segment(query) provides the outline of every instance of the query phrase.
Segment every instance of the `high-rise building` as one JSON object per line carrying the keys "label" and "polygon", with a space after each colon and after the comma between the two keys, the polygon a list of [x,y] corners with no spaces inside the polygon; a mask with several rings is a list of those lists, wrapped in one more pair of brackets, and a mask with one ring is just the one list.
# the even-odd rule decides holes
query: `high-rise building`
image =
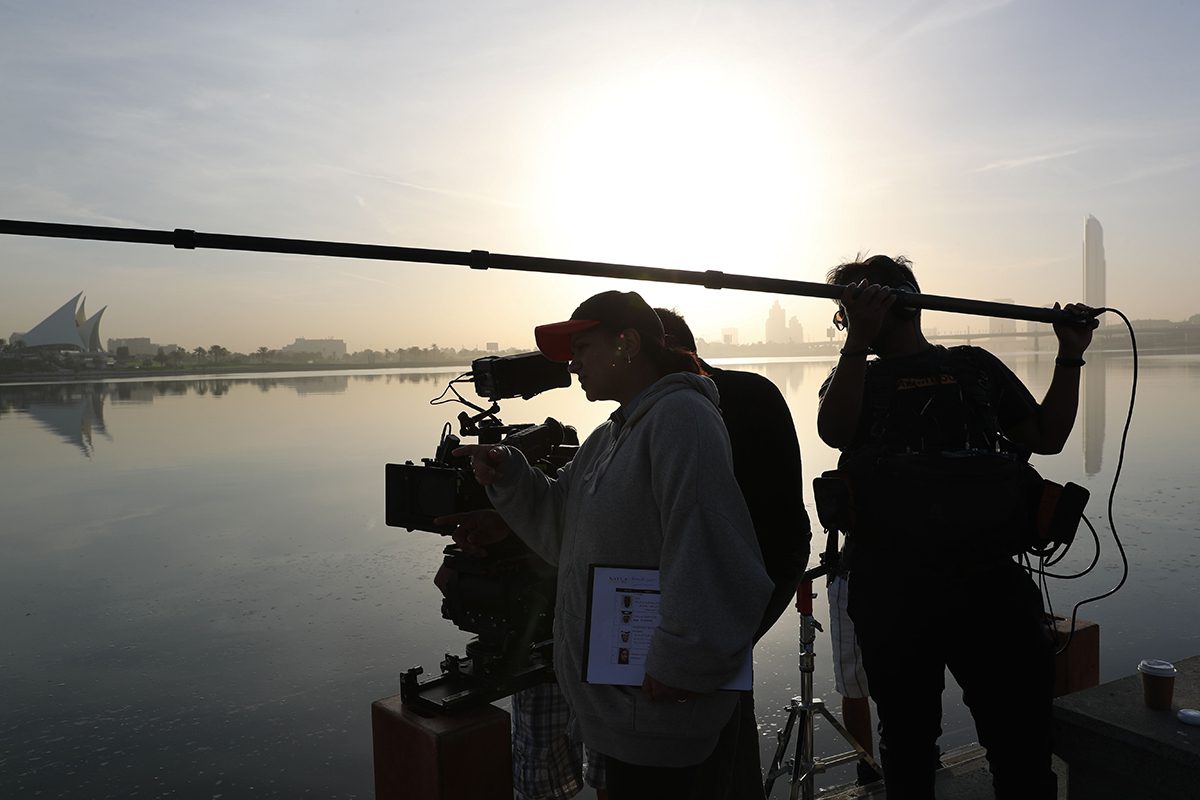
{"label": "high-rise building", "polygon": [[794,343],[802,343],[804,339],[803,327],[796,316],[792,316],[789,320],[787,330],[787,337],[789,342]]}
{"label": "high-rise building", "polygon": [[[1084,414],[1082,422],[1085,471],[1088,475],[1095,475],[1101,470],[1106,412],[1105,381],[1105,371],[1102,350],[1088,357],[1093,363],[1084,373],[1084,383],[1080,390]],[[1090,215],[1086,219],[1083,255],[1083,302],[1089,306],[1097,308],[1106,306],[1106,262],[1104,250],[1102,226],[1094,216]]]}
{"label": "high-rise building", "polygon": [[1083,303],[1094,308],[1104,307],[1106,303],[1106,263],[1104,250],[1102,226],[1094,216],[1088,215],[1085,225],[1085,235],[1083,247]]}
{"label": "high-rise building", "polygon": [[788,342],[786,313],[777,299],[769,311],[765,331],[765,343],[784,343]]}

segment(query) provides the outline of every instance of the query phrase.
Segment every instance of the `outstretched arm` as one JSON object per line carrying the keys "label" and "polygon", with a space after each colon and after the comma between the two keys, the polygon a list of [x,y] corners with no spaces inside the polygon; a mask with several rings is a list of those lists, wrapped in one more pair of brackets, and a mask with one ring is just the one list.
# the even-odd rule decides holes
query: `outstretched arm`
{"label": "outstretched arm", "polygon": [[[503,521],[510,528],[543,559],[557,565],[563,533],[563,512],[566,502],[571,464],[561,467],[553,479],[529,464],[519,449],[503,445],[466,445],[456,449],[453,454],[470,456],[475,479],[488,490],[488,495]],[[484,534],[478,543],[484,545],[493,533]],[[465,531],[468,541],[477,531]]]}
{"label": "outstretched arm", "polygon": [[1055,323],[1054,329],[1058,342],[1058,355],[1052,381],[1036,413],[1005,432],[1010,439],[1038,454],[1050,455],[1060,453],[1071,432],[1077,413],[1082,356],[1091,343],[1093,330],[1099,325],[1095,317],[1088,317],[1089,307],[1077,304],[1068,304],[1065,311],[1080,314],[1080,322]]}

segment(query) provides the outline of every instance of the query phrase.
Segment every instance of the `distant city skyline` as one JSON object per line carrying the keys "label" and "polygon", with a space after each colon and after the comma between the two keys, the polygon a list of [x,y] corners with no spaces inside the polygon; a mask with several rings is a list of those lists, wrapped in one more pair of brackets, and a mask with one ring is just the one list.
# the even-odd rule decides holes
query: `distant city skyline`
{"label": "distant city skyline", "polygon": [[[502,343],[492,340],[480,343],[464,342],[402,342],[385,345],[358,345],[336,336],[314,338],[293,336],[290,344],[273,345],[267,342],[253,346],[226,348],[251,355],[262,348],[283,353],[310,352],[333,358],[357,352],[394,350],[437,345],[445,349],[488,351],[495,352],[507,349],[534,349],[532,342]],[[73,298],[30,328],[38,344],[45,345],[53,338],[65,345],[86,334],[94,351],[99,350],[99,321],[109,306],[89,318],[84,309],[83,292],[79,291]],[[698,335],[697,339],[709,343],[733,345],[799,343],[805,342],[803,327],[796,316],[789,317],[778,296],[762,293],[761,298],[773,298],[766,312],[763,338],[744,339],[738,327],[722,326],[714,337]],[[1084,228],[1081,296],[1088,305],[1103,306],[1106,301],[1106,265],[1101,222],[1092,215],[1087,215]],[[1038,329],[1039,323],[1024,323],[1019,327],[1015,320],[983,317],[977,318],[942,314],[952,324],[943,328],[928,326],[929,336],[954,335],[966,332],[1005,334]],[[153,336],[111,337],[106,341],[109,353],[125,346],[131,356],[153,356],[161,349],[168,355],[178,349],[190,352],[197,346],[222,345],[226,337],[215,331],[192,345],[156,342]],[[10,341],[29,336],[15,331],[10,336]],[[1197,310],[1176,321],[1181,322],[1200,312],[1199,300]],[[1013,298],[994,298],[994,302],[1013,303]],[[280,341],[289,337],[274,336],[270,341]],[[811,301],[807,298],[788,296],[794,300]],[[939,316],[934,312],[926,312],[933,318]]]}

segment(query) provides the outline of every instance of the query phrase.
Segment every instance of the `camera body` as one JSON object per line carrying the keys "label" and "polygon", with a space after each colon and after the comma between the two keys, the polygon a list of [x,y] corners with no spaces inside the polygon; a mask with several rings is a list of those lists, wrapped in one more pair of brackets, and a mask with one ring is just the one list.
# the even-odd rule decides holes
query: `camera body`
{"label": "camera body", "polygon": [[[443,590],[442,616],[463,631],[477,635],[466,646],[466,656],[446,655],[440,674],[420,681],[421,667],[408,670],[401,683],[402,701],[427,713],[452,713],[482,705],[545,679],[551,671],[551,635],[557,571],[531,551],[516,535],[488,546],[486,556],[469,555],[454,543],[443,548],[443,561],[436,583]],[[452,455],[466,437],[477,437],[479,444],[503,444],[520,450],[529,463],[551,474],[572,459],[579,443],[574,429],[548,417],[542,424],[505,425],[499,418],[497,399],[533,396],[547,389],[570,385],[567,367],[535,353],[477,359],[469,376],[478,394],[492,400],[491,408],[481,409],[458,396],[459,401],[480,413],[460,412],[458,436],[446,424],[433,457],[385,466],[386,524],[450,536],[456,527],[435,525],[435,518],[457,513],[491,509],[485,489],[476,481],[467,458]]]}

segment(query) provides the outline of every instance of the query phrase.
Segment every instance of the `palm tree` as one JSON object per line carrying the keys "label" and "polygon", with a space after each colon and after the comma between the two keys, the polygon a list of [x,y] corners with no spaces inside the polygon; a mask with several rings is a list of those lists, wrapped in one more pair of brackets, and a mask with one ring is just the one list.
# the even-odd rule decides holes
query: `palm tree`
{"label": "palm tree", "polygon": [[206,349],[202,346],[197,346],[193,351],[193,353],[196,357],[198,361],[202,363],[205,360],[207,353]]}
{"label": "palm tree", "polygon": [[266,363],[267,357],[270,351],[266,346],[261,346],[257,349],[256,353],[261,363]]}

